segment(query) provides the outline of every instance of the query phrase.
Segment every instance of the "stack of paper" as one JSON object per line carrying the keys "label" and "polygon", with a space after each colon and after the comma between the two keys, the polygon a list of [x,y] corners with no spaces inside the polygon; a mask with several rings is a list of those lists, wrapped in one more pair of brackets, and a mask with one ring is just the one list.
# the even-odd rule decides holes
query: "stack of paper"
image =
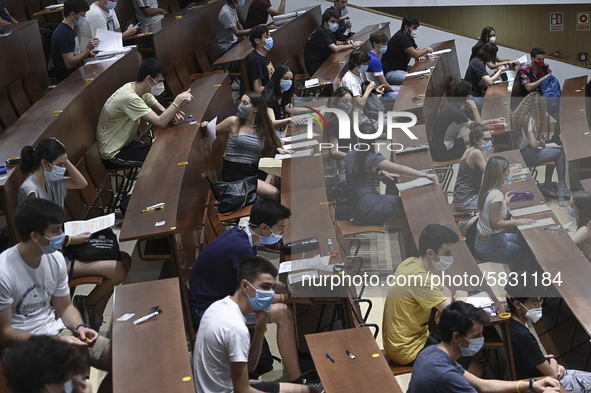
{"label": "stack of paper", "polygon": [[551,208],[546,204],[542,204],[540,205],[511,210],[511,215],[514,217],[519,217],[523,216],[542,212],[547,211],[551,211]]}
{"label": "stack of paper", "polygon": [[287,273],[304,270],[311,270],[309,269],[327,271],[333,272],[333,267],[329,264],[330,258],[330,254],[323,257],[317,254],[315,257],[302,259],[292,261],[282,262],[279,267],[279,273]]}
{"label": "stack of paper", "polygon": [[488,293],[484,291],[482,291],[478,293],[467,298],[466,303],[472,304],[473,306],[477,308],[481,308],[488,307],[494,304],[494,302]]}
{"label": "stack of paper", "polygon": [[97,217],[86,221],[71,221],[65,223],[65,234],[69,236],[75,236],[82,233],[87,232],[94,233],[110,227],[115,224],[115,214],[111,212],[111,214],[104,216]]}
{"label": "stack of paper", "polygon": [[121,51],[123,47],[122,38],[122,33],[114,31],[104,30],[106,29],[97,28],[95,37],[101,41],[96,49],[97,50],[102,52],[107,51]]}
{"label": "stack of paper", "polygon": [[403,183],[399,183],[398,182],[397,187],[400,191],[404,191],[410,189],[424,186],[434,184],[432,180],[422,177],[411,181]]}
{"label": "stack of paper", "polygon": [[276,154],[274,158],[275,160],[279,160],[295,158],[303,157],[312,156],[314,152],[314,148],[310,148],[310,149],[301,150],[296,152],[292,154]]}

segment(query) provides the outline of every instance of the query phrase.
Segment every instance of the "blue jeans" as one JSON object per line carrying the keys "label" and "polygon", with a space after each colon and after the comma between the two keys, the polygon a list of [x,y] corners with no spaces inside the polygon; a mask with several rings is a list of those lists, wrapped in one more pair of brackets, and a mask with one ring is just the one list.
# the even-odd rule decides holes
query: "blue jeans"
{"label": "blue jeans", "polygon": [[388,83],[392,85],[401,85],[404,81],[408,72],[401,70],[394,70],[396,71],[391,71],[387,72],[385,76]]}
{"label": "blue jeans", "polygon": [[484,100],[484,97],[480,96],[481,97],[472,96],[471,94],[470,98],[476,105],[480,114],[482,111],[483,104]]}
{"label": "blue jeans", "polygon": [[483,236],[477,234],[475,242],[475,248],[477,256],[482,260],[486,261],[509,264],[512,271],[526,270],[530,271],[534,270],[535,262],[535,258],[526,242],[516,234],[512,233],[505,233],[504,231],[493,235],[484,236],[485,240],[482,240]]}
{"label": "blue jeans", "polygon": [[[531,149],[529,146],[521,151],[525,164],[529,167],[533,167],[549,161],[554,161],[557,170],[558,180],[565,180],[565,156],[562,148],[547,147],[540,149]],[[554,169],[550,166],[546,173],[546,180],[551,181],[553,170]]]}
{"label": "blue jeans", "polygon": [[384,102],[393,102],[395,101],[397,97],[399,92],[398,91],[395,91],[391,92],[384,92],[381,98],[381,101]]}

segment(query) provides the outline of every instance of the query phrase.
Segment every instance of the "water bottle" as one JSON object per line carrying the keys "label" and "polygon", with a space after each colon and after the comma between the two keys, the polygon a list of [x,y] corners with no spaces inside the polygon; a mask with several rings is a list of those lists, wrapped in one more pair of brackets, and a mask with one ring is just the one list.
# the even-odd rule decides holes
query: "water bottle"
{"label": "water bottle", "polygon": [[560,185],[559,192],[559,206],[561,207],[565,207],[567,206],[565,198],[564,190],[564,186],[562,185]]}

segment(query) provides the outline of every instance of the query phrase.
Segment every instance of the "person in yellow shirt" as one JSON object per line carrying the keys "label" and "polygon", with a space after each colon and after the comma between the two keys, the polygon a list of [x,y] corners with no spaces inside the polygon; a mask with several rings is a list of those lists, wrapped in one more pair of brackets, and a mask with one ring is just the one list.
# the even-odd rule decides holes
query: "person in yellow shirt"
{"label": "person in yellow shirt", "polygon": [[[397,284],[405,281],[407,285],[390,287],[385,304],[383,318],[383,341],[385,350],[389,359],[402,366],[412,366],[419,352],[427,346],[437,344],[441,341],[436,336],[429,333],[428,325],[433,307],[437,309],[436,322],[439,315],[452,301],[452,295],[450,290],[443,286],[432,286],[432,277],[435,272],[447,269],[453,262],[453,252],[455,245],[459,240],[458,235],[451,229],[439,224],[429,224],[422,231],[419,238],[419,258],[410,257],[399,265],[395,273]],[[457,291],[456,298],[465,297],[466,293],[462,291]],[[406,280],[402,280],[402,276],[406,276]],[[466,362],[470,364],[469,357]]]}

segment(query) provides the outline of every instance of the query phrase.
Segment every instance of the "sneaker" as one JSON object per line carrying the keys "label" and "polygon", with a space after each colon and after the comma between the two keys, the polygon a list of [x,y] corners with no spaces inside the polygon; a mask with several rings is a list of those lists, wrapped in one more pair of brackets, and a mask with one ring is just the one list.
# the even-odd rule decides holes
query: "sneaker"
{"label": "sneaker", "polygon": [[555,193],[554,187],[551,185],[542,184],[538,184],[540,191],[545,198],[554,198],[554,199],[558,198],[558,195],[556,191]]}
{"label": "sneaker", "polygon": [[72,303],[79,312],[84,322],[85,323],[90,326],[90,328],[98,332],[103,322],[103,317],[97,314],[94,306],[87,306],[86,301],[87,296],[77,295],[73,297]]}

